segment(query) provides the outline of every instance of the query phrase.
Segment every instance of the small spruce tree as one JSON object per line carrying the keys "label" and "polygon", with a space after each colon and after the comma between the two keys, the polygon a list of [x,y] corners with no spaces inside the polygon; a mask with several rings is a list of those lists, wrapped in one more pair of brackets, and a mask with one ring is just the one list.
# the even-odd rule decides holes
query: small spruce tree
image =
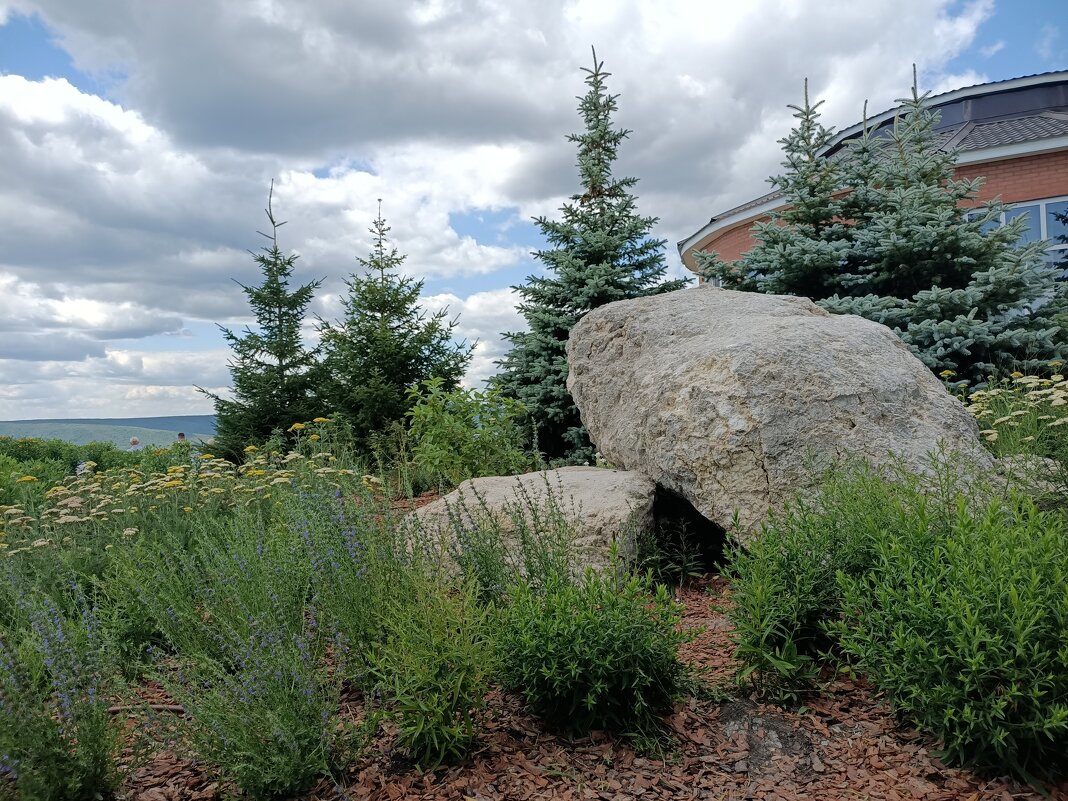
{"label": "small spruce tree", "polygon": [[526,284],[514,288],[522,298],[519,308],[529,326],[527,331],[504,334],[513,347],[499,364],[503,369],[495,380],[506,395],[520,400],[535,423],[538,449],[549,459],[582,462],[593,458],[593,449],[565,383],[568,370],[565,347],[571,329],[588,311],[611,302],[670,291],[685,285],[685,280],[663,281],[666,270],[663,252],[665,240],[650,237],[658,218],[639,216],[632,190],[638,179],[612,176],[612,168],[620,145],[631,131],[613,128],[612,115],[617,109],[617,95],[608,94],[604,80],[609,76],[593,52],[593,69],[585,69],[587,90],[578,107],[585,131],[567,137],[578,146],[578,165],[582,190],[561,207],[562,219],[534,218],[550,247],[533,254],[546,267],[546,274],[528,277]]}
{"label": "small spruce tree", "polygon": [[448,321],[446,309],[429,316],[419,308],[419,299],[424,283],[398,273],[406,258],[387,242],[390,228],[382,217],[380,200],[378,215],[372,224],[373,247],[367,258],[356,259],[365,271],[363,275],[352,274],[346,282],[349,291],[343,299],[344,315],[340,321],[320,324],[324,356],[318,382],[322,403],[351,423],[357,443],[366,444],[369,435],[403,419],[412,405],[406,390],[429,379],[439,379],[445,391],[456,387],[470,361],[472,348],[451,338],[457,321]]}
{"label": "small spruce tree", "polygon": [[868,210],[853,224],[852,271],[843,274],[839,293],[820,303],[833,312],[857,314],[891,326],[911,350],[936,373],[978,386],[994,373],[1016,369],[1030,371],[1067,353],[1065,333],[1056,320],[1065,305],[1065,286],[1045,259],[1046,242],[1019,243],[1025,221],[1020,217],[1003,226],[997,224],[1004,209],[1000,201],[976,205],[982,179],[954,179],[957,150],[943,150],[937,129],[938,115],[929,109],[914,83],[911,97],[902,101],[903,110],[874,160],[867,186]]}
{"label": "small spruce tree", "polygon": [[[1068,347],[1063,326],[1066,287],[1044,257],[1044,243],[1019,244],[1024,221],[1020,218],[1000,227],[1001,203],[977,204],[982,179],[954,179],[957,151],[942,149],[937,116],[914,85],[911,98],[905,99],[888,135],[882,138],[868,128],[835,160],[822,159],[818,152],[831,138],[811,120],[818,106],[798,107],[799,126],[784,140],[786,174],[773,180],[791,207],[774,214],[771,223],[756,227],[756,246],[733,265],[708,256],[700,261],[706,275],[719,278],[730,288],[809,296],[831,312],[857,314],[891,327],[920,359],[937,373],[977,386],[999,369],[1035,369],[1047,360],[1064,358]],[[815,167],[813,159],[830,162],[825,172]]]}
{"label": "small spruce tree", "polygon": [[259,232],[270,241],[254,258],[262,270],[263,283],[255,288],[241,285],[257,322],[255,329],[246,327],[241,333],[219,326],[233,353],[229,365],[233,383],[232,398],[225,398],[198,387],[199,391],[211,397],[215,403],[216,433],[212,447],[214,454],[239,462],[247,445],[261,444],[277,430],[285,431],[295,422],[308,420],[322,412],[312,394],[312,371],[317,359],[317,349],[306,347],[301,333],[307,308],[321,282],[317,280],[290,290],[290,282],[297,256],[283,253],[278,246],[278,229],[286,223],[276,221],[273,212],[273,183],[266,212],[270,226],[270,233]]}
{"label": "small spruce tree", "polygon": [[724,262],[713,253],[697,253],[697,261],[703,276],[716,279],[726,288],[781,294],[798,294],[814,298],[826,297],[834,293],[839,269],[849,251],[851,229],[842,220],[842,165],[836,161],[823,158],[821,152],[834,137],[834,130],[821,124],[819,109],[824,101],[810,104],[807,78],[804,84],[804,100],[801,106],[790,106],[798,122],[788,135],[779,141],[784,151],[783,172],[768,181],[781,195],[785,206],[771,212],[768,220],[757,224],[752,232],[756,245],[737,263]]}

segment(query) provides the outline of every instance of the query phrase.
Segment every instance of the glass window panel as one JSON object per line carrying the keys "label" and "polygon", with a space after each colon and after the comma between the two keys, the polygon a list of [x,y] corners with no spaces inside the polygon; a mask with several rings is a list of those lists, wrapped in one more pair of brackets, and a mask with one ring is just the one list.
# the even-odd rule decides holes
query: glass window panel
{"label": "glass window panel", "polygon": [[1068,280],[1068,248],[1060,247],[1062,248],[1050,249],[1046,251],[1046,259],[1050,264],[1060,267],[1062,271],[1060,278],[1062,280]]}
{"label": "glass window panel", "polygon": [[1047,237],[1055,243],[1068,244],[1068,201],[1059,201],[1045,204],[1047,219]]}
{"label": "glass window panel", "polygon": [[[1001,226],[1001,222],[1000,217],[996,217],[991,220],[981,225],[980,229],[983,234],[987,233]],[[981,211],[970,211],[965,214],[965,219],[970,220],[977,218],[984,213]]]}
{"label": "glass window panel", "polygon": [[1022,244],[1038,241],[1041,237],[1040,226],[1040,207],[1037,205],[1018,206],[1005,211],[1006,223],[1023,216],[1026,226],[1017,242]]}

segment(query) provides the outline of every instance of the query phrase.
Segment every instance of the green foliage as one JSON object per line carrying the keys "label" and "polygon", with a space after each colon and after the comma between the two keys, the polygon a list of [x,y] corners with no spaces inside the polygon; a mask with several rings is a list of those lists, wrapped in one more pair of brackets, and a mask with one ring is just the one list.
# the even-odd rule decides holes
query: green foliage
{"label": "green foliage", "polygon": [[[205,530],[186,547],[173,539],[144,544],[125,565],[125,583],[151,615],[167,650],[149,649],[159,657],[158,678],[187,710],[193,747],[250,796],[264,798],[299,792],[345,761],[357,739],[352,730],[333,726],[339,703],[341,677],[346,674],[341,651],[335,673],[328,672],[323,659],[327,636],[319,626],[312,579],[320,555],[313,549],[307,521],[281,519],[265,526],[250,515]],[[173,654],[172,661],[161,658],[167,651]]]}
{"label": "green foliage", "polygon": [[588,89],[578,108],[585,130],[567,138],[577,145],[581,191],[561,208],[562,219],[556,222],[543,217],[534,219],[550,247],[534,254],[547,270],[546,274],[529,276],[525,285],[514,287],[522,299],[519,309],[527,323],[528,331],[505,334],[513,346],[501,363],[503,370],[496,380],[507,395],[520,401],[532,416],[536,427],[538,448],[550,460],[562,458],[577,463],[593,462],[593,450],[572,398],[566,388],[567,366],[565,348],[570,330],[587,311],[611,302],[661,293],[682,287],[686,281],[665,281],[664,240],[649,236],[658,219],[639,215],[632,190],[638,179],[613,177],[611,169],[621,143],[631,132],[612,128],[612,115],[617,109],[617,96],[606,93],[603,65],[594,54],[593,70],[585,70]]}
{"label": "green foliage", "polygon": [[375,673],[390,702],[392,714],[398,725],[398,742],[421,768],[432,771],[444,762],[455,762],[467,757],[476,741],[477,729],[476,713],[483,707],[489,678],[493,670],[493,646],[488,623],[493,609],[481,604],[470,586],[451,588],[436,581],[417,582],[405,598],[396,597],[383,612],[387,621],[387,635],[375,661]]}
{"label": "green foliage", "polygon": [[14,591],[17,602],[0,625],[0,793],[9,781],[26,801],[88,801],[110,797],[118,784],[117,764],[118,733],[108,712],[108,693],[113,684],[106,644],[96,619],[96,611],[81,593],[68,599],[75,613],[66,615],[47,595],[27,586],[12,587],[10,582],[18,578],[8,574],[6,591]]}
{"label": "green foliage", "polygon": [[736,658],[744,665],[738,679],[750,681],[759,693],[789,699],[809,688],[818,671],[817,656],[830,644],[822,626],[839,615],[842,600],[835,578],[839,571],[854,573],[866,571],[871,561],[871,540],[884,529],[897,527],[912,514],[923,516],[926,501],[919,497],[920,505],[911,509],[903,501],[914,500],[915,484],[902,473],[902,484],[890,483],[862,464],[826,474],[818,499],[791,501],[780,512],[774,513],[746,549],[734,542],[727,551],[732,573],[732,607],[727,611],[732,623]]}
{"label": "green foliage", "polygon": [[923,536],[935,541],[947,532],[948,520],[945,510],[952,508],[963,485],[944,456],[932,459],[931,472],[925,483],[903,469],[885,468],[882,473],[859,462],[826,472],[817,498],[792,501],[772,515],[746,549],[736,543],[728,549],[732,576],[732,607],[728,611],[734,630],[735,655],[743,665],[738,678],[751,682],[758,691],[777,697],[794,697],[809,688],[818,671],[817,658],[833,644],[824,627],[841,615],[842,593],[837,581],[838,575],[863,575],[874,566],[876,543],[888,532],[910,531],[918,542]]}
{"label": "green foliage", "polygon": [[110,443],[94,442],[84,445],[77,445],[58,439],[45,440],[29,437],[16,438],[0,437],[0,506],[21,503],[40,504],[46,491],[67,476],[73,474],[79,465],[89,463],[101,469],[136,465],[142,460],[142,453],[129,453],[118,449]]}
{"label": "green foliage", "polygon": [[277,232],[284,222],[276,222],[270,199],[266,211],[272,232],[265,235],[271,244],[254,257],[263,274],[263,283],[257,287],[242,286],[256,320],[256,331],[248,327],[241,333],[219,326],[233,353],[229,366],[233,383],[232,399],[197,388],[215,402],[216,434],[212,447],[215,454],[240,462],[246,444],[261,444],[277,429],[286,430],[293,422],[311,419],[324,411],[313,397],[314,378],[312,369],[316,363],[317,349],[309,350],[304,346],[302,331],[306,310],[321,282],[316,280],[290,291],[289,284],[298,256],[284,254],[278,247]]}
{"label": "green foliage", "polygon": [[1038,512],[1031,501],[1017,496],[1004,501],[980,484],[972,484],[967,469],[942,455],[923,479],[903,472],[881,473],[859,465],[830,474],[817,500],[793,503],[773,517],[748,551],[734,549],[731,617],[742,676],[773,695],[793,697],[810,685],[827,651],[845,651],[910,721],[943,740],[952,759],[1022,774],[1053,764],[1055,754],[1064,752],[1068,730],[1068,551],[1064,515]]}
{"label": "green foliage", "polygon": [[484,602],[503,603],[517,582],[523,581],[536,591],[540,591],[561,577],[575,577],[581,570],[575,542],[578,513],[573,501],[568,504],[560,487],[553,487],[544,473],[545,490],[531,491],[517,481],[513,500],[502,508],[503,514],[491,512],[484,499],[476,494],[473,499],[463,495],[450,512],[450,552],[467,580],[472,582]]}
{"label": "green foliage", "polygon": [[1038,512],[1030,501],[1018,497],[1005,502],[993,500],[977,514],[961,499],[944,538],[934,541],[917,531],[890,531],[876,542],[876,565],[868,574],[841,576],[846,620],[837,629],[843,646],[905,717],[943,741],[951,759],[997,770],[1008,768],[1018,775],[1057,773],[1056,763],[1068,752],[1068,548],[1064,517]]}
{"label": "green foliage", "polygon": [[706,571],[705,555],[685,523],[661,526],[655,531],[642,531],[636,538],[632,562],[637,571],[650,573],[654,582],[674,587],[684,586],[691,580],[704,575]]}
{"label": "green foliage", "polygon": [[341,321],[321,324],[324,357],[317,381],[321,402],[350,422],[358,441],[366,445],[369,435],[403,419],[411,406],[411,397],[405,392],[409,387],[434,378],[448,389],[455,387],[470,361],[472,348],[452,340],[456,321],[448,322],[446,309],[429,316],[418,305],[423,282],[397,273],[405,258],[387,244],[389,230],[380,212],[371,229],[374,245],[367,259],[357,259],[366,273],[362,276],[352,275],[347,282],[348,294],[343,300],[344,315]]}
{"label": "green foliage", "polygon": [[1003,226],[997,224],[1004,207],[994,201],[962,215],[961,206],[975,207],[982,180],[954,179],[957,151],[941,149],[937,117],[915,87],[888,131],[867,130],[831,158],[825,152],[834,132],[819,124],[818,104],[797,106],[798,126],[783,140],[786,174],[770,179],[789,205],[754,230],[756,246],[739,261],[727,264],[713,255],[698,256],[702,271],[728,288],[809,296],[834,313],[859,315],[893,328],[909,348],[936,373],[949,370],[975,387],[990,374],[1011,365],[1030,373],[1047,360],[1068,355],[1063,326],[1068,305],[1068,285],[1057,281],[1060,270],[1044,261],[1045,242],[1018,244],[1025,220],[1018,218]]}
{"label": "green foliage", "polygon": [[[34,438],[40,440],[57,440],[78,446],[99,446],[119,454],[124,453],[130,438],[136,436],[147,447],[167,447],[175,441],[178,429],[162,427],[169,425],[181,425],[189,438],[193,440],[210,438],[214,425],[212,415],[192,415],[173,418],[116,418],[110,425],[92,418],[81,421],[75,419],[65,420],[49,420],[26,422],[0,422],[0,438]],[[89,458],[101,464],[108,462]]]}
{"label": "green foliage", "polygon": [[227,663],[202,659],[186,661],[175,675],[162,677],[170,694],[183,705],[191,719],[191,735],[196,752],[219,767],[221,772],[252,798],[287,796],[308,788],[324,775],[330,775],[351,756],[348,749],[358,742],[352,730],[334,727],[339,704],[339,683],[331,679],[315,651],[315,632],[290,633],[280,622],[260,619],[257,626],[241,643],[227,643]]}
{"label": "green foliage", "polygon": [[524,448],[526,436],[522,424],[526,413],[520,403],[504,396],[496,389],[485,391],[459,388],[448,391],[444,388],[442,379],[436,377],[408,390],[408,399],[411,409],[408,413],[411,420],[412,457],[441,487],[454,487],[466,479],[483,476],[510,475],[531,468],[533,459]]}
{"label": "green foliage", "polygon": [[656,730],[660,716],[670,709],[685,680],[688,671],[678,658],[677,646],[688,638],[677,630],[681,611],[662,584],[652,590],[650,578],[589,571],[578,584],[556,575],[540,590],[524,580],[515,585],[505,611],[499,641],[502,680],[509,689],[521,694],[532,711],[551,725],[579,732],[601,729],[647,734]]}

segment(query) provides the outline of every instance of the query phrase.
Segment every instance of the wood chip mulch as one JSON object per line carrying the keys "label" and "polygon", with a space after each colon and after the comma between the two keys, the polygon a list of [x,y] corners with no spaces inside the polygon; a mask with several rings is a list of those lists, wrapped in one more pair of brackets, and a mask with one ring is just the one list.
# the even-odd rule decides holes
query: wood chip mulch
{"label": "wood chip mulch", "polygon": [[[348,768],[341,787],[326,781],[302,798],[311,801],[381,799],[508,801],[663,799],[881,801],[1041,801],[1041,792],[1007,778],[985,777],[944,765],[932,753],[938,745],[899,723],[877,695],[862,683],[842,679],[807,701],[804,714],[742,698],[721,703],[690,698],[666,720],[675,741],[663,758],[638,755],[628,745],[600,732],[576,741],[548,733],[524,712],[518,699],[494,691],[489,697],[479,749],[467,764],[424,774],[408,763],[386,730],[362,759]],[[175,744],[136,759],[136,747],[131,744],[126,757],[131,760],[121,798],[142,801],[217,801],[237,794],[207,766],[192,760]],[[684,625],[704,629],[696,639],[682,647],[682,657],[706,668],[709,681],[727,686],[732,678],[728,624],[717,604],[725,602],[725,581],[709,577],[678,593],[685,606]],[[1068,801],[1068,781],[1045,790],[1050,801]],[[162,705],[169,702],[158,688],[145,688],[145,700]]]}

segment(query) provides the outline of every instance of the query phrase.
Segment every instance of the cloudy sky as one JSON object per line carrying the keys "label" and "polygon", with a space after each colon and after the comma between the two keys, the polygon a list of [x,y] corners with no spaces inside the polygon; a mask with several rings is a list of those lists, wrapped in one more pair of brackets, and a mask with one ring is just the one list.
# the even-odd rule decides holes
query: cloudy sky
{"label": "cloudy sky", "polygon": [[844,128],[859,120],[862,102],[881,112],[907,91],[915,61],[924,88],[936,91],[1068,67],[1068,28],[1062,0],[538,0],[0,0],[0,419],[209,413],[212,406],[192,385],[222,390],[228,385],[227,351],[215,323],[239,327],[250,321],[239,283],[256,284],[259,275],[248,251],[260,247],[268,187],[273,179],[283,249],[299,253],[297,280],[326,279],[313,310],[328,320],[336,315],[343,281],[370,248],[369,226],[379,197],[409,274],[425,280],[426,305],[459,313],[461,335],[480,342],[467,380],[473,384],[491,373],[504,348],[498,334],[521,326],[510,288],[538,269],[529,252],[540,243],[532,215],[552,215],[577,187],[574,150],[564,137],[579,126],[575,108],[592,44],[610,72],[609,89],[620,94],[618,124],[634,131],[622,150],[617,173],[637,176],[641,212],[658,217],[672,271],[682,272],[674,245],[718,212],[762,193],[779,160],[777,140],[786,133],[806,75],[815,96],[826,99],[824,121]]}

